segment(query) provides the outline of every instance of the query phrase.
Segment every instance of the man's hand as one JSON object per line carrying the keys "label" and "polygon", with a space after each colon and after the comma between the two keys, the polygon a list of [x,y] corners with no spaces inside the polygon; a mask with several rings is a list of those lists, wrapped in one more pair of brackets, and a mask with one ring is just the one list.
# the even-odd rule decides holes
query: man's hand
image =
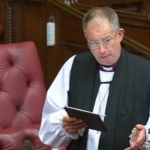
{"label": "man's hand", "polygon": [[142,125],[138,124],[139,125],[136,125],[135,129],[136,127],[136,132],[135,139],[133,143],[130,147],[129,147],[124,150],[138,150],[144,143],[146,139],[146,134],[145,127]]}
{"label": "man's hand", "polygon": [[63,126],[67,132],[71,134],[75,134],[79,132],[79,130],[83,129],[83,128],[87,127],[86,124],[87,123],[85,123],[81,120],[79,120],[75,118],[70,118],[69,116],[65,116],[63,119]]}

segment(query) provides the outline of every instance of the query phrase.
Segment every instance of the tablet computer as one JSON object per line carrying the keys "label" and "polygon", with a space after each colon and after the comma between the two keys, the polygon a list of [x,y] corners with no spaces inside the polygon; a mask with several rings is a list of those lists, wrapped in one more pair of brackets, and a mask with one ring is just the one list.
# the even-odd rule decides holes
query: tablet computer
{"label": "tablet computer", "polygon": [[99,114],[96,114],[92,112],[79,109],[72,107],[67,106],[64,108],[69,116],[69,117],[73,118],[82,119],[84,123],[85,122],[86,123],[88,128],[99,131],[104,132],[108,132]]}

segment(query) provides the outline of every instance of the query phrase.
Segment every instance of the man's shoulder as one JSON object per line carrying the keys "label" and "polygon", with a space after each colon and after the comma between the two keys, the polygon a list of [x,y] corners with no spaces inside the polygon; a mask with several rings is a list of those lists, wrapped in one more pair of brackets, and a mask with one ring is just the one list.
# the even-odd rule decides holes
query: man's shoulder
{"label": "man's shoulder", "polygon": [[150,60],[147,59],[141,56],[136,55],[129,52],[127,52],[128,57],[130,58],[130,62],[134,65],[141,67],[145,67],[143,68],[147,67],[150,68]]}
{"label": "man's shoulder", "polygon": [[76,61],[85,62],[89,61],[91,58],[95,58],[94,57],[91,52],[82,52],[84,53],[80,53],[76,55],[75,59]]}

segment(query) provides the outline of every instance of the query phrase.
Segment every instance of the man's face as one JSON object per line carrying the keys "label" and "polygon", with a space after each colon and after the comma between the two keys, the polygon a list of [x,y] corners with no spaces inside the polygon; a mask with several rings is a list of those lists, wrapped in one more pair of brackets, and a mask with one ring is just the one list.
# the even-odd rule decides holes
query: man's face
{"label": "man's face", "polygon": [[115,64],[118,60],[120,56],[121,51],[121,47],[120,43],[123,38],[124,33],[124,29],[119,29],[117,32],[113,31],[107,19],[103,19],[98,17],[90,21],[87,25],[86,33],[86,37],[90,50],[96,59],[98,63],[108,66]]}

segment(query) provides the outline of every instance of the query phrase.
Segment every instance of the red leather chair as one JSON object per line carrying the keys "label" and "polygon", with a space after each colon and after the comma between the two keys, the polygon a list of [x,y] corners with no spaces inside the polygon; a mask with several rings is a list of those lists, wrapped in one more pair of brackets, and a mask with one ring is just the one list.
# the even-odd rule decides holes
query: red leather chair
{"label": "red leather chair", "polygon": [[42,111],[45,99],[46,91],[45,86],[43,81],[43,77],[41,65],[39,59],[36,48],[33,42],[29,41],[29,42],[16,43],[10,44],[0,44],[0,150],[22,150],[27,149],[23,147],[25,147],[29,150],[30,149],[39,150],[51,150],[52,148],[43,144],[40,140],[38,135],[41,119]]}
{"label": "red leather chair", "polygon": [[0,23],[0,45],[2,42],[2,38],[4,30],[3,24],[2,26]]}

